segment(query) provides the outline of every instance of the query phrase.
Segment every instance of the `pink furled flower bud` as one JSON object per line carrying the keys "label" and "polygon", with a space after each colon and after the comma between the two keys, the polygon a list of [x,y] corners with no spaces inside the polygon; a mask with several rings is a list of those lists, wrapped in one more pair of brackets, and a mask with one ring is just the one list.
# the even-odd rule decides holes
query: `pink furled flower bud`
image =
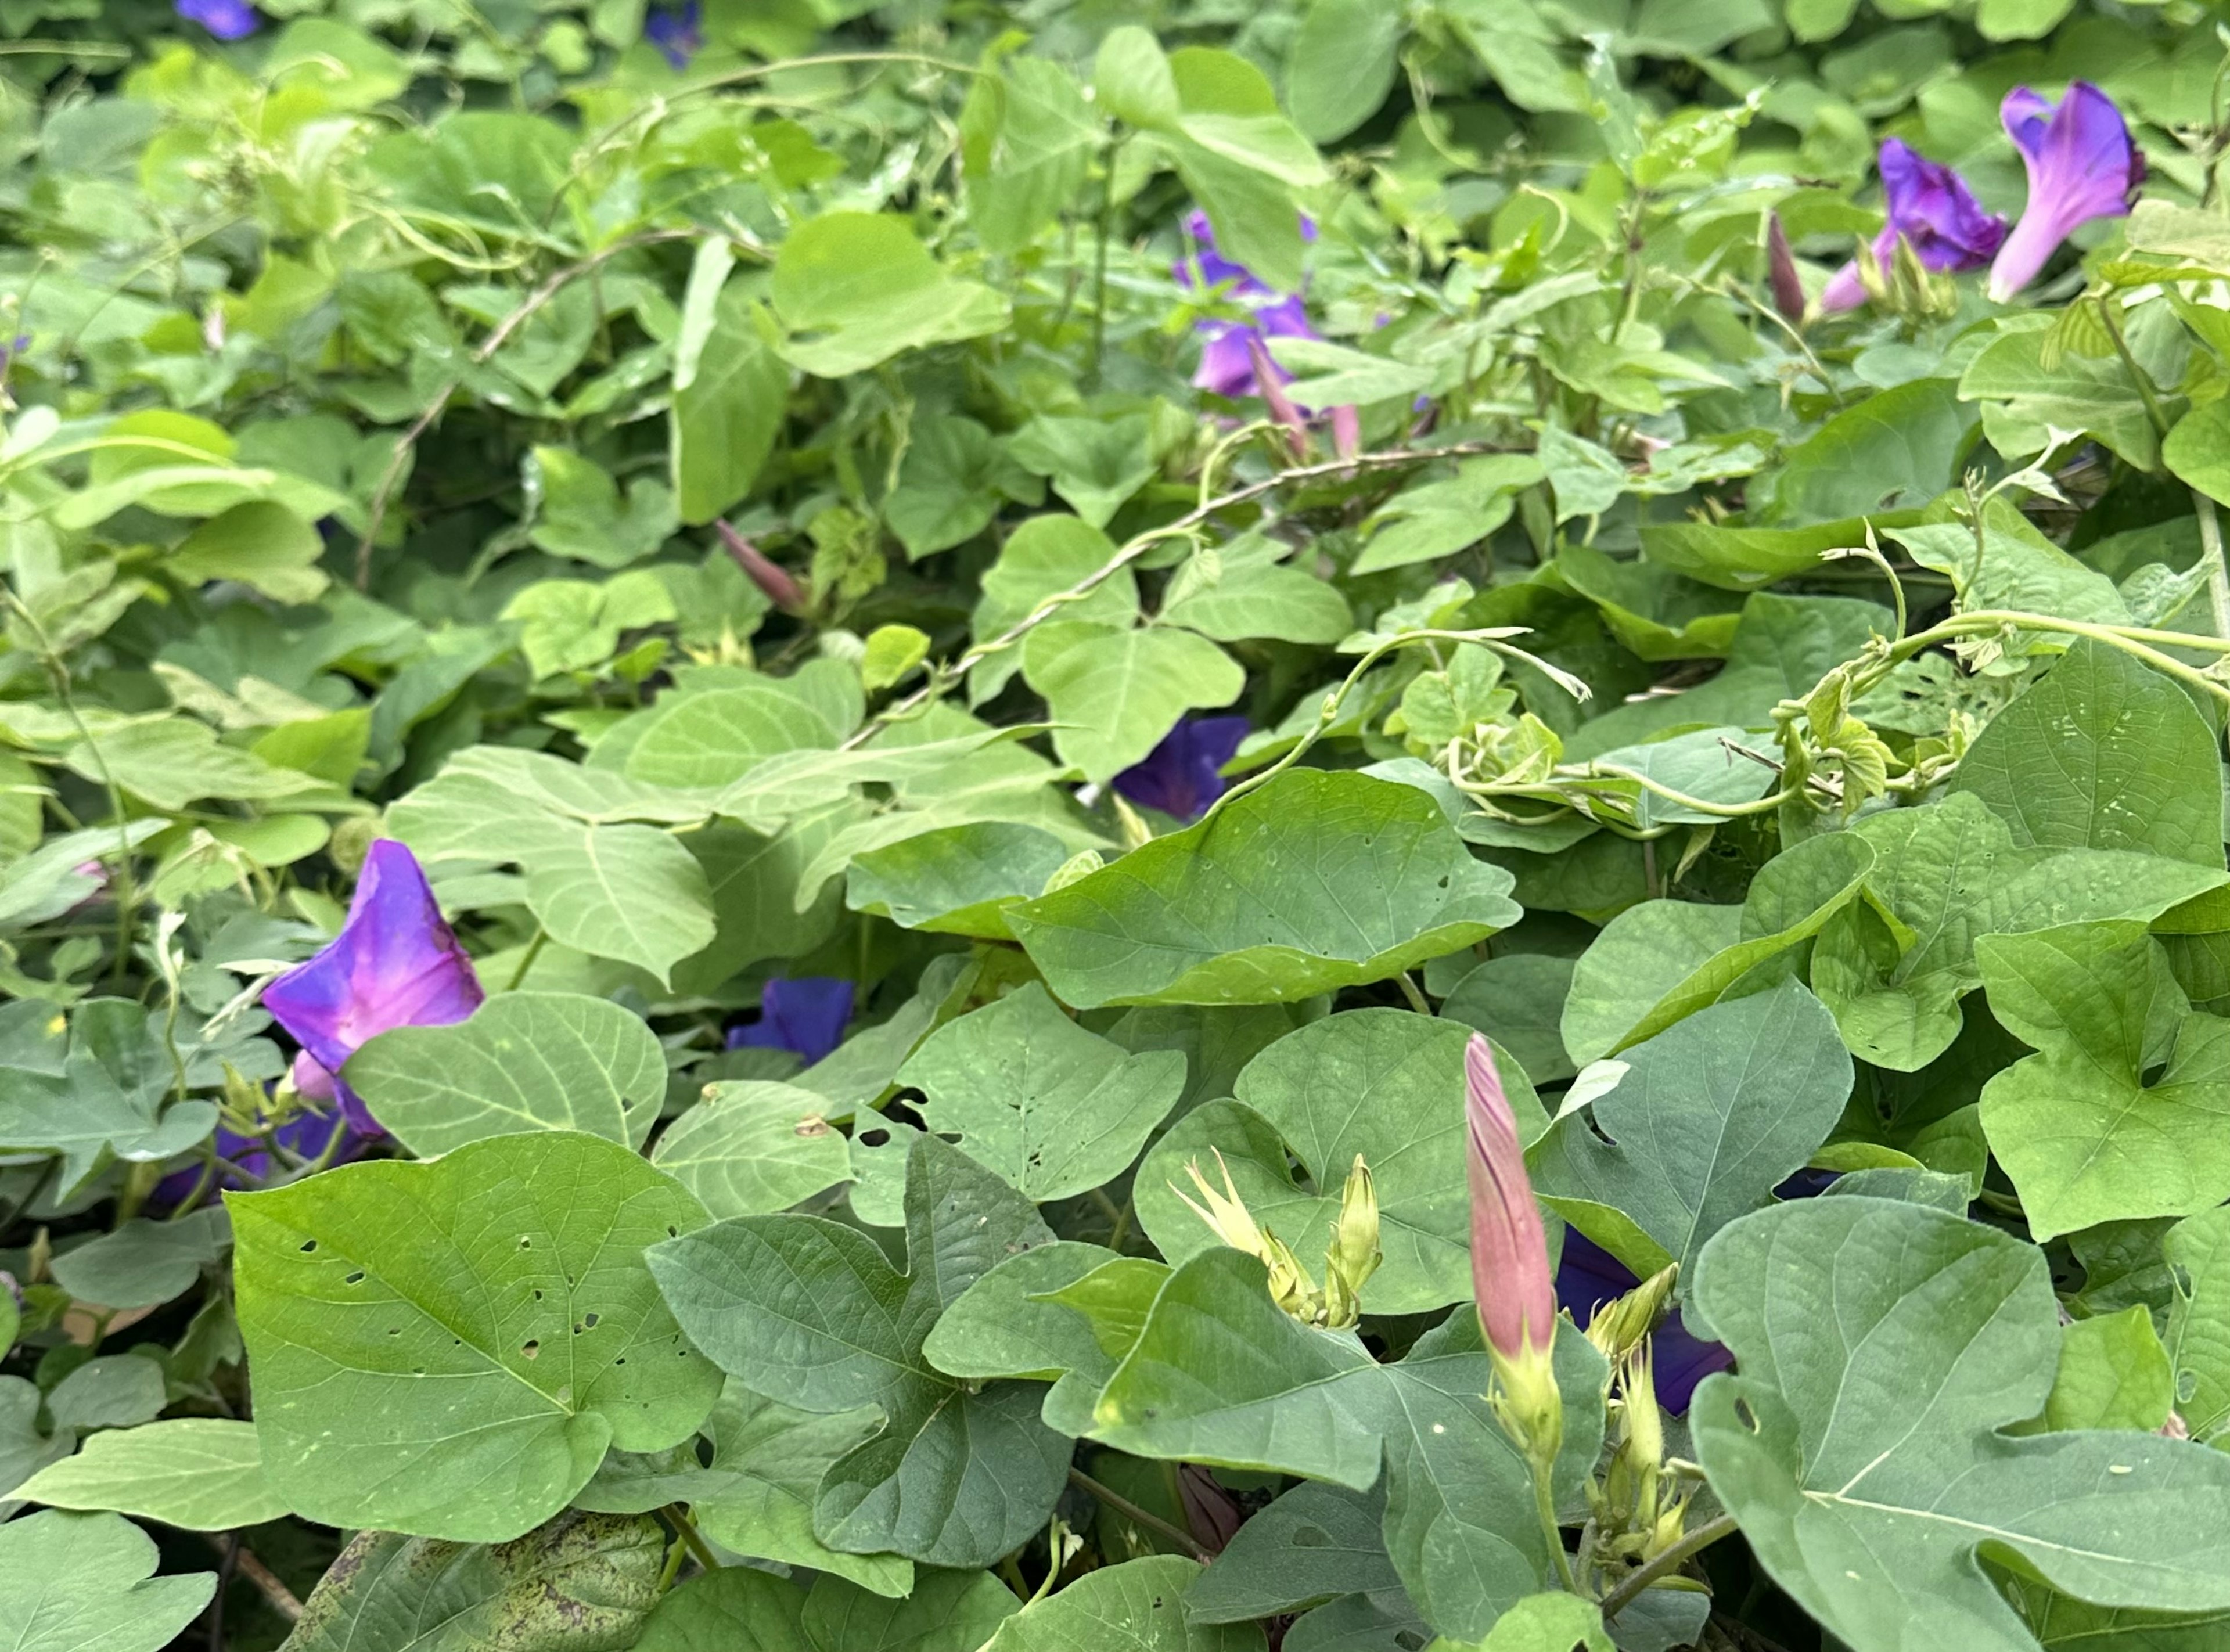
{"label": "pink furled flower bud", "polygon": [[716,524],[725,546],[744,575],[781,610],[794,614],[803,614],[810,607],[805,595],[796,580],[724,520]]}
{"label": "pink furled flower bud", "polygon": [[1769,282],[1776,309],[1792,325],[1801,324],[1805,315],[1806,299],[1789,237],[1776,212],[1768,216],[1767,247]]}
{"label": "pink furled flower bud", "polygon": [[1491,1350],[1506,1360],[1518,1360],[1550,1347],[1557,1303],[1542,1218],[1531,1192],[1516,1122],[1499,1078],[1491,1046],[1484,1036],[1473,1035],[1466,1048],[1466,1068],[1472,1260],[1478,1310]]}
{"label": "pink furled flower bud", "polygon": [[1259,390],[1273,419],[1285,426],[1290,433],[1288,440],[1296,460],[1305,458],[1308,442],[1306,417],[1286,393],[1278,370],[1260,338],[1249,336],[1246,344],[1254,371]]}

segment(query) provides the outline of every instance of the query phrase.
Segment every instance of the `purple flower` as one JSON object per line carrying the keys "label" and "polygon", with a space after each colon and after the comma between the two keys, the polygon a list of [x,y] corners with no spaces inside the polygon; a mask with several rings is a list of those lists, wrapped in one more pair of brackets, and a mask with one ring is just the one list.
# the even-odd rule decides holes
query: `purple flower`
{"label": "purple flower", "polygon": [[[1630,1270],[1574,1227],[1567,1227],[1556,1283],[1556,1299],[1582,1329],[1588,1326],[1598,1308],[1625,1295],[1640,1282]],[[1733,1354],[1721,1344],[1705,1340],[1686,1331],[1676,1308],[1652,1332],[1655,1386],[1660,1403],[1672,1414],[1685,1414],[1697,1385],[1704,1377],[1732,1366]]]}
{"label": "purple flower", "polygon": [[[1872,249],[1877,266],[1885,278],[1890,273],[1898,238],[1909,242],[1923,267],[1933,272],[1955,273],[1982,267],[2007,238],[2005,219],[1983,210],[1960,175],[1949,166],[1927,160],[1898,139],[1888,138],[1879,145],[1879,165],[1885,196],[1887,219]],[[1829,312],[1853,309],[1866,301],[1867,294],[1854,260],[1834,273],[1821,293],[1821,308]]]}
{"label": "purple flower", "polygon": [[1990,298],[2004,303],[2033,280],[2071,231],[2096,217],[2124,215],[2145,175],[2144,158],[2133,143],[2122,114],[2107,95],[2090,82],[2074,80],[2057,108],[2026,86],[2008,92],[2001,105],[2001,123],[2021,151],[2028,174],[2028,199],[2022,217],[1999,252],[1988,285]]}
{"label": "purple flower", "polygon": [[[1308,321],[1305,305],[1299,296],[1278,293],[1263,284],[1248,268],[1220,254],[1207,214],[1196,209],[1187,216],[1184,229],[1195,250],[1173,267],[1177,283],[1189,288],[1198,284],[1251,311],[1252,323],[1211,318],[1195,324],[1203,341],[1202,360],[1192,381],[1196,387],[1232,398],[1264,393],[1257,370],[1257,352],[1267,357],[1266,339],[1283,337],[1312,338],[1320,337]],[[1279,385],[1289,381],[1292,376],[1272,362],[1269,366]],[[1303,238],[1314,240],[1314,222],[1303,215]]]}
{"label": "purple flower", "polygon": [[725,1039],[727,1049],[756,1048],[787,1050],[797,1055],[807,1067],[825,1059],[840,1044],[854,1009],[856,988],[851,980],[837,978],[812,977],[770,980],[762,993],[760,1019],[730,1029]]}
{"label": "purple flower", "polygon": [[676,72],[685,70],[703,44],[699,0],[691,0],[678,10],[663,10],[652,14],[644,23],[643,35],[661,51]]}
{"label": "purple flower", "polygon": [[1112,787],[1127,800],[1187,823],[1198,820],[1225,791],[1227,784],[1219,771],[1234,755],[1251,728],[1247,718],[1241,716],[1183,718],[1142,762],[1114,775]]}
{"label": "purple flower", "polygon": [[200,25],[217,39],[229,42],[239,40],[256,32],[261,18],[248,0],[174,0],[174,10],[180,17]]}
{"label": "purple flower", "polygon": [[486,997],[468,957],[455,940],[411,851],[396,840],[377,839],[370,847],[346,921],[332,942],[306,962],[280,976],[264,992],[263,1005],[303,1048],[295,1065],[295,1082],[304,1096],[321,1098],[328,1089],[352,1128],[367,1135],[384,1133],[361,1101],[336,1077],[350,1056],[371,1037],[400,1025],[444,1025],[467,1019]]}

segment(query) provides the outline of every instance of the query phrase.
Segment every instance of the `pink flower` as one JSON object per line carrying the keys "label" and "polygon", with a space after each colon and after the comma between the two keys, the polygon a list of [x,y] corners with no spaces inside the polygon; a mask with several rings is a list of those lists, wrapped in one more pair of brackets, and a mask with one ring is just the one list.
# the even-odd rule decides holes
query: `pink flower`
{"label": "pink flower", "polygon": [[2022,154],[2028,175],[2029,197],[2023,215],[1997,254],[1988,282],[1989,297],[2006,302],[2033,280],[2072,230],[2098,217],[2124,215],[2145,175],[2144,163],[2120,112],[2107,95],[2088,81],[2074,80],[2056,108],[2026,86],[2008,93],[2001,104],[2001,123]]}
{"label": "pink flower", "polygon": [[1532,1194],[1513,1112],[1506,1098],[1487,1039],[1474,1034],[1466,1049],[1467,1176],[1471,1206],[1471,1252],[1478,1311],[1489,1347],[1505,1360],[1516,1361],[1550,1347],[1558,1306],[1542,1218]]}

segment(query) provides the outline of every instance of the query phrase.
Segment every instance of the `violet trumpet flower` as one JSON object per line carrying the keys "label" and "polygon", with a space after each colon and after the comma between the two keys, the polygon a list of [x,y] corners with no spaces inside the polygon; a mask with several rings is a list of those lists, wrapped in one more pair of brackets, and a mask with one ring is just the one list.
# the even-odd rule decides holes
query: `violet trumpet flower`
{"label": "violet trumpet flower", "polygon": [[[1637,1288],[1640,1281],[1616,1258],[1569,1225],[1555,1282],[1558,1299],[1582,1330],[1590,1324],[1597,1310]],[[1676,1415],[1686,1412],[1695,1388],[1705,1375],[1731,1367],[1734,1356],[1723,1345],[1698,1338],[1685,1328],[1676,1308],[1652,1331],[1656,1392],[1666,1409]]]}
{"label": "violet trumpet flower", "polygon": [[467,1019],[486,997],[470,961],[442,916],[415,856],[399,841],[378,839],[370,847],[345,922],[332,942],[306,962],[280,976],[264,992],[263,1005],[303,1048],[294,1065],[295,1085],[307,1098],[335,1100],[351,1128],[364,1135],[384,1134],[364,1104],[337,1076],[350,1056],[373,1036],[401,1025],[445,1025]]}
{"label": "violet trumpet flower", "polygon": [[2087,81],[2073,80],[2056,108],[2027,87],[2015,87],[2001,103],[2001,122],[2023,157],[2029,184],[2027,204],[2017,226],[1999,251],[1989,278],[1988,294],[1997,303],[2008,300],[2034,280],[2070,232],[2097,217],[2125,215],[2145,175],[2145,164],[2118,109],[2104,92]]}
{"label": "violet trumpet flower", "polygon": [[255,7],[246,0],[174,0],[174,10],[179,17],[200,25],[216,38],[228,42],[239,40],[256,32],[262,20]]}
{"label": "violet trumpet flower", "polygon": [[1228,787],[1219,771],[1234,755],[1251,728],[1246,717],[1238,716],[1182,718],[1143,761],[1112,777],[1112,788],[1131,802],[1153,808],[1186,824],[1199,820]]}
{"label": "violet trumpet flower", "polygon": [[[1908,242],[1924,268],[1940,273],[1955,273],[1982,267],[2008,239],[2006,220],[1982,209],[1961,176],[1950,166],[1925,159],[1898,139],[1888,138],[1879,145],[1879,164],[1885,199],[1887,219],[1871,251],[1882,276],[1888,277],[1899,237]],[[1820,306],[1825,312],[1850,310],[1865,303],[1869,296],[1854,260],[1836,272],[1821,294]]]}
{"label": "violet trumpet flower", "polygon": [[762,992],[760,1019],[730,1029],[725,1040],[727,1049],[754,1048],[785,1050],[795,1053],[806,1066],[815,1065],[833,1052],[841,1042],[854,1007],[855,984],[845,979],[814,977],[770,980]]}
{"label": "violet trumpet flower", "polygon": [[643,37],[658,48],[675,72],[684,71],[703,45],[700,9],[697,0],[690,0],[676,10],[663,10],[651,14],[643,23]]}
{"label": "violet trumpet flower", "polygon": [[[1203,340],[1202,358],[1192,381],[1196,387],[1231,398],[1265,394],[1265,378],[1258,365],[1257,354],[1267,357],[1266,340],[1273,337],[1318,338],[1300,296],[1279,293],[1264,285],[1247,267],[1220,254],[1207,214],[1196,209],[1185,220],[1185,229],[1195,252],[1173,266],[1178,284],[1190,288],[1198,283],[1251,312],[1252,323],[1212,318],[1199,320],[1195,328]],[[1272,361],[1267,370],[1279,386],[1293,376]],[[1315,225],[1305,216],[1301,222],[1305,239],[1314,240]]]}

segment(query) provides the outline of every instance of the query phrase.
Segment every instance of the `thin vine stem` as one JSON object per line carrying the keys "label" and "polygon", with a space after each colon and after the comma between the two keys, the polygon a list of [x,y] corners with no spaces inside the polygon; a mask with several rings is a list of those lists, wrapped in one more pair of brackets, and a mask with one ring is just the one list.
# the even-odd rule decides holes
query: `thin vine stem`
{"label": "thin vine stem", "polygon": [[1735,1516],[1724,1513],[1685,1535],[1680,1540],[1625,1577],[1603,1597],[1600,1604],[1604,1618],[1611,1618],[1658,1580],[1672,1573],[1696,1554],[1739,1529]]}
{"label": "thin vine stem", "polygon": [[1203,1563],[1215,1559],[1215,1554],[1186,1531],[1158,1515],[1151,1513],[1073,1466],[1067,1470],[1070,1482],[1125,1519],[1181,1546],[1185,1552]]}

